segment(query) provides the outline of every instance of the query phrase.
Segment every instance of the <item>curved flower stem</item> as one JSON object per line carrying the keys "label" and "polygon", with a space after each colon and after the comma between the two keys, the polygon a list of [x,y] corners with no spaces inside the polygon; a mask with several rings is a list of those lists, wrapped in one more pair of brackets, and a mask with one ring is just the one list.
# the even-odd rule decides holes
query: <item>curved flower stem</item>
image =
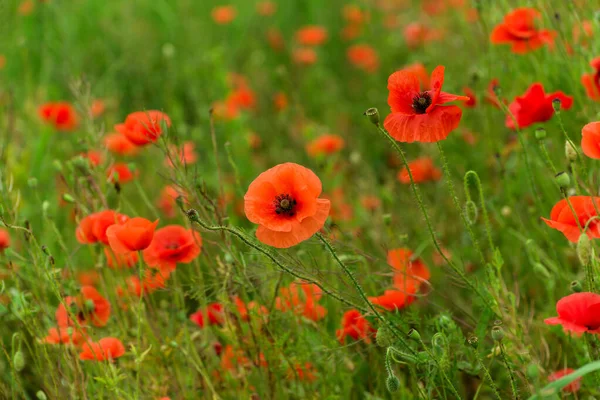
{"label": "curved flower stem", "polygon": [[323,292],[343,303],[362,312],[367,312],[366,308],[355,304],[341,297],[337,294],[325,288],[318,282],[310,278],[301,275],[281,263],[270,251],[255,243],[247,237],[247,235],[234,227],[222,226],[210,226],[200,219],[196,210],[190,208],[186,213],[191,222],[195,222],[203,228],[210,231],[223,231],[228,232],[237,237],[248,246],[256,250],[268,258],[284,271],[300,280],[317,285]]}
{"label": "curved flower stem", "polygon": [[470,170],[465,174],[464,179],[464,186],[465,194],[468,200],[471,200],[469,189],[469,177],[473,177],[477,187],[479,198],[484,220],[488,242],[492,251],[494,251],[495,247],[493,242],[492,235],[491,224],[489,218],[485,201],[484,193],[482,187],[480,179],[476,171]]}
{"label": "curved flower stem", "polygon": [[416,199],[421,212],[424,218],[433,243],[437,251],[447,264],[461,279],[484,303],[495,315],[496,317],[500,317],[494,309],[486,297],[475,284],[468,279],[463,270],[457,267],[445,254],[442,250],[432,226],[429,215],[424,203],[419,189],[414,180],[405,155],[404,152],[397,142],[393,139],[385,129],[378,125],[378,129],[390,143],[395,150],[400,156],[409,176],[412,190]]}
{"label": "curved flower stem", "polygon": [[455,190],[454,185],[452,181],[452,177],[444,151],[441,142],[437,142],[437,145],[442,162],[445,176],[444,179],[445,180],[450,194],[463,222],[463,224],[467,229],[472,242],[477,251],[481,261],[484,266],[486,263],[485,257],[482,251],[478,240],[469,222],[466,217],[462,206],[461,206]]}
{"label": "curved flower stem", "polygon": [[383,317],[374,305],[369,300],[364,291],[351,270],[340,260],[335,250],[326,238],[319,232],[315,235],[320,239],[336,261],[350,279],[353,285],[357,290],[361,297],[368,307],[382,323],[392,330],[401,343],[414,354],[415,354],[414,350],[410,347],[399,333],[397,328]]}
{"label": "curved flower stem", "polygon": [[495,397],[499,400],[503,400],[502,399],[498,391],[498,389],[491,375],[489,370],[484,363],[483,358],[482,360],[481,356],[477,350],[475,350],[476,357],[484,372],[484,376],[489,382],[491,388],[494,393]]}
{"label": "curved flower stem", "polygon": [[433,359],[441,374],[444,380],[446,381],[455,397],[460,400],[462,398],[455,387],[450,379],[445,372],[440,362],[436,356],[425,344],[423,340],[421,338],[417,339],[423,348],[427,353],[431,359]]}
{"label": "curved flower stem", "polygon": [[514,373],[508,361],[508,359],[504,346],[502,342],[499,343],[499,344],[501,355],[502,358],[509,375],[514,400],[519,400],[520,398],[518,391],[517,383],[515,378]]}

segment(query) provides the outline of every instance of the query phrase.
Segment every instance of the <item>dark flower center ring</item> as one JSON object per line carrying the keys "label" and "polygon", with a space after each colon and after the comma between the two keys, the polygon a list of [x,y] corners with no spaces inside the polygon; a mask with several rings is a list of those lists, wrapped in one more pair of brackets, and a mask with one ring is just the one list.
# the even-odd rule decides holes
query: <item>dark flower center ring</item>
{"label": "dark flower center ring", "polygon": [[422,92],[413,98],[412,108],[416,111],[415,112],[418,114],[422,114],[426,113],[427,108],[431,105],[432,101],[430,94],[426,92]]}
{"label": "dark flower center ring", "polygon": [[276,196],[274,203],[275,209],[276,214],[281,215],[286,215],[291,217],[295,215],[295,207],[297,203],[295,199],[294,199],[288,194],[283,194]]}

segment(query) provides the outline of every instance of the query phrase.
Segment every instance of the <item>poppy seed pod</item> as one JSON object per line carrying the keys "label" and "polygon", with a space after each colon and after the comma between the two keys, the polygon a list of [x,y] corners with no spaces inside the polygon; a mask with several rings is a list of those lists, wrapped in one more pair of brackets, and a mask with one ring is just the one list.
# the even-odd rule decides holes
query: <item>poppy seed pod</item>
{"label": "poppy seed pod", "polygon": [[20,372],[24,369],[26,364],[25,359],[24,353],[20,350],[19,350],[14,354],[13,359],[13,365],[16,372]]}
{"label": "poppy seed pod", "polygon": [[364,113],[374,125],[378,126],[380,122],[380,118],[379,113],[377,108],[368,108]]}
{"label": "poppy seed pod", "polygon": [[386,385],[387,389],[390,393],[393,393],[399,390],[400,386],[400,382],[398,378],[394,375],[389,375],[386,381]]}
{"label": "poppy seed pod", "polygon": [[569,187],[571,182],[568,173],[564,172],[559,172],[555,177],[556,182],[559,186],[560,188],[564,189]]}
{"label": "poppy seed pod", "polygon": [[200,220],[199,214],[197,210],[193,209],[190,209],[186,212],[187,216],[191,222],[199,222]]}
{"label": "poppy seed pod", "polygon": [[47,397],[44,392],[40,390],[36,394],[36,398],[40,400],[47,400]]}
{"label": "poppy seed pod", "polygon": [[393,334],[390,329],[386,326],[382,326],[377,330],[376,337],[376,342],[378,346],[383,347],[387,347],[393,345],[394,341],[393,338]]}
{"label": "poppy seed pod", "polygon": [[537,128],[535,131],[535,135],[536,139],[541,140],[545,139],[547,134],[546,130],[543,128]]}
{"label": "poppy seed pod", "polygon": [[570,285],[570,288],[573,293],[579,293],[583,291],[583,289],[582,285],[580,281],[572,281]]}
{"label": "poppy seed pod", "polygon": [[562,103],[561,99],[557,97],[552,100],[552,106],[554,110],[556,113],[560,112]]}
{"label": "poppy seed pod", "polygon": [[478,337],[476,336],[470,336],[467,341],[470,346],[474,348],[477,348],[479,344]]}
{"label": "poppy seed pod", "polygon": [[504,337],[504,333],[503,329],[499,326],[494,326],[492,329],[492,336],[493,340],[498,341],[502,341],[502,340]]}
{"label": "poppy seed pod", "polygon": [[414,329],[410,329],[407,335],[410,339],[412,339],[416,341],[420,341],[421,339],[421,337],[418,331]]}
{"label": "poppy seed pod", "polygon": [[566,158],[570,161],[576,161],[577,159],[577,152],[573,146],[569,141],[566,141],[565,144],[565,154]]}
{"label": "poppy seed pod", "polygon": [[587,265],[591,262],[593,250],[591,246],[591,242],[589,236],[586,234],[582,234],[579,238],[577,244],[576,250],[579,260],[582,265]]}

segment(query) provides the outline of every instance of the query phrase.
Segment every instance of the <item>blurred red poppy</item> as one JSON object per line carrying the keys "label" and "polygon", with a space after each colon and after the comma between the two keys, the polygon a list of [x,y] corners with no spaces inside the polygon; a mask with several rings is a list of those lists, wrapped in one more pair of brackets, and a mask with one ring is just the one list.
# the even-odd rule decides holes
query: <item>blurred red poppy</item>
{"label": "blurred red poppy", "polygon": [[223,306],[219,303],[212,303],[207,306],[205,310],[200,310],[190,315],[190,320],[201,328],[205,327],[207,320],[209,325],[223,325],[225,320],[224,317],[224,310]]}
{"label": "blurred red poppy", "polygon": [[64,102],[49,102],[39,107],[39,115],[43,121],[53,126],[56,130],[63,131],[72,131],[76,129],[78,125],[78,117],[74,108],[70,103]]}
{"label": "blurred red poppy", "polygon": [[535,9],[522,7],[512,11],[505,16],[504,21],[495,27],[491,34],[491,42],[494,44],[510,44],[512,53],[521,54],[535,50],[545,45],[552,46],[557,32],[544,29],[538,29],[534,22],[541,17],[540,12]]}
{"label": "blurred red poppy", "polygon": [[106,361],[105,360],[111,361],[124,355],[125,353],[125,348],[120,340],[112,337],[108,337],[101,339],[97,342],[88,342],[82,345],[82,351],[78,357],[82,360]]}
{"label": "blurred red poppy", "polygon": [[358,310],[352,309],[345,312],[342,318],[342,328],[336,331],[336,335],[341,344],[345,344],[346,337],[350,337],[354,340],[363,340],[367,343],[371,343],[371,337],[376,331],[369,323],[367,320]]}
{"label": "blurred red poppy", "polygon": [[111,225],[106,231],[109,244],[115,254],[122,254],[134,251],[144,250],[151,244],[158,221],[152,222],[144,218],[136,217],[128,220],[122,224],[116,225]]}
{"label": "blurred red poppy", "polygon": [[115,130],[126,137],[134,144],[138,146],[146,145],[150,143],[156,142],[163,132],[163,125],[167,127],[171,127],[171,120],[166,114],[160,111],[153,110],[135,112],[128,115],[124,123],[115,125]]}
{"label": "blurred red poppy", "polygon": [[175,270],[177,263],[191,263],[201,252],[202,240],[199,233],[178,225],[169,225],[155,231],[151,244],[143,251],[144,260],[148,266],[170,272]]}
{"label": "blurred red poppy", "polygon": [[[555,381],[576,371],[571,368],[565,368],[555,372],[548,376],[548,381],[551,382]],[[581,387],[581,382],[582,378],[577,378],[567,385],[562,388],[562,392],[573,393],[578,392]]]}
{"label": "blurred red poppy", "polygon": [[596,57],[590,62],[590,66],[594,69],[594,72],[582,75],[581,81],[585,88],[587,96],[591,99],[595,101],[600,101],[600,57]]}
{"label": "blurred red poppy", "polygon": [[600,197],[580,196],[571,196],[566,199],[561,200],[551,209],[550,219],[541,218],[548,226],[561,232],[570,242],[577,242],[581,234],[581,229],[587,228],[585,233],[591,238],[600,238],[600,221],[596,210],[600,210]]}
{"label": "blurred red poppy", "polygon": [[519,128],[525,128],[535,123],[544,122],[550,120],[555,113],[554,108],[553,101],[559,100],[561,109],[567,110],[570,109],[573,103],[573,97],[566,95],[561,91],[546,94],[541,83],[533,83],[522,96],[517,96],[509,106],[512,116],[507,114],[505,124],[508,128],[515,129],[515,120]]}
{"label": "blurred red poppy", "polygon": [[64,303],[59,304],[55,315],[58,327],[66,327],[76,325],[70,317],[66,307],[73,307],[72,312],[77,318],[79,324],[83,325],[88,322],[97,327],[101,327],[106,325],[111,313],[111,307],[109,301],[100,295],[98,291],[93,286],[83,286],[81,289],[81,294],[75,297],[69,296],[64,299]]}
{"label": "blurred red poppy", "polygon": [[[415,183],[418,183],[430,181],[437,181],[442,177],[442,172],[433,164],[433,160],[429,157],[422,157],[410,162],[409,163],[409,168]],[[397,177],[400,182],[404,184],[409,184],[411,183],[407,168],[403,168],[398,174]]]}

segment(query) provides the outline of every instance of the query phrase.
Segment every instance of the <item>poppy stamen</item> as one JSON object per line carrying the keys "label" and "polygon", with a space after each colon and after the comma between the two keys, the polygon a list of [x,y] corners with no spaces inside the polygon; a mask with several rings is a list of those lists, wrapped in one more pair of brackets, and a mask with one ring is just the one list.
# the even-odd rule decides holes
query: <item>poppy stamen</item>
{"label": "poppy stamen", "polygon": [[288,194],[282,194],[277,196],[276,196],[274,204],[275,206],[275,210],[276,214],[281,215],[286,215],[290,217],[295,215],[294,209],[297,203],[295,199],[294,199]]}
{"label": "poppy stamen", "polygon": [[425,114],[428,107],[431,105],[432,101],[430,94],[427,92],[422,92],[413,98],[413,100],[412,107],[418,115],[419,114]]}

